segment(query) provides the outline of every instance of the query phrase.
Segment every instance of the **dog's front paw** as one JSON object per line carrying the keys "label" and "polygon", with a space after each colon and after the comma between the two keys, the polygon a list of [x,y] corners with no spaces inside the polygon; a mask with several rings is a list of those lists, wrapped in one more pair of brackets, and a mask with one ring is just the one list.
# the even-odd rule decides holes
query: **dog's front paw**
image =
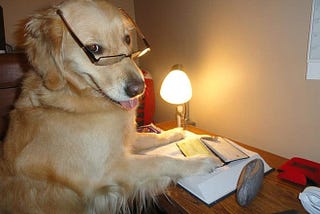
{"label": "dog's front paw", "polygon": [[182,128],[176,128],[166,131],[162,132],[161,135],[162,140],[164,144],[173,142],[183,139],[185,136],[184,132]]}
{"label": "dog's front paw", "polygon": [[223,165],[223,162],[219,159],[217,157],[211,156],[194,156],[196,157],[192,157],[188,158],[189,163],[187,172],[191,175],[202,174],[206,174],[213,171],[214,169]]}

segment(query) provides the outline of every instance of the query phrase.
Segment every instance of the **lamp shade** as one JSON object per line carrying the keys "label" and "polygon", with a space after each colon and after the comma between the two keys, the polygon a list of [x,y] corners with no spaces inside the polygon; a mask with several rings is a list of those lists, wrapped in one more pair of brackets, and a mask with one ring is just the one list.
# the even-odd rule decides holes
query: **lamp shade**
{"label": "lamp shade", "polygon": [[179,68],[182,66],[179,66],[175,65],[174,67],[173,65],[173,70],[166,76],[161,86],[160,93],[161,97],[166,101],[169,103],[179,105],[187,102],[191,99],[192,95],[192,89],[190,81],[188,77],[185,72],[184,72]]}

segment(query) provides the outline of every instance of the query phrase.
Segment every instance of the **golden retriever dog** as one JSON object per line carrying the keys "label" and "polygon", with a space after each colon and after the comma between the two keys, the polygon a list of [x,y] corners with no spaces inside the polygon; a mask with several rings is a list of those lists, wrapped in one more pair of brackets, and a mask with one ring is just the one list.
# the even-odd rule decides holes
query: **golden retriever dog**
{"label": "golden retriever dog", "polygon": [[[54,7],[39,12],[31,17],[25,26],[25,49],[32,68],[26,75],[22,85],[22,90],[13,110],[10,114],[10,123],[4,143],[0,165],[0,213],[68,213],[128,213],[132,205],[139,208],[144,207],[148,198],[155,198],[157,194],[162,193],[171,182],[188,175],[205,173],[216,167],[216,160],[208,157],[177,158],[166,156],[139,155],[141,150],[178,140],[183,137],[183,131],[175,129],[158,134],[136,134],[135,117],[138,100],[145,88],[143,76],[133,59],[144,53],[134,49],[135,40],[142,40],[145,50],[149,49],[148,43],[136,25],[124,11],[113,6],[103,0],[68,0]],[[137,36],[132,36],[132,31],[137,32]]]}

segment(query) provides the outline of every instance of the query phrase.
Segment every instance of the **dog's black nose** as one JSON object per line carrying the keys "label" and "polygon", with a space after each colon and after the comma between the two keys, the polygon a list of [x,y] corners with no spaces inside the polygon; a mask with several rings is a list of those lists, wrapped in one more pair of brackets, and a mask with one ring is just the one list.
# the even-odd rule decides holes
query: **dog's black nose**
{"label": "dog's black nose", "polygon": [[125,89],[126,94],[130,97],[134,97],[140,94],[144,91],[144,88],[145,86],[143,81],[136,80],[132,80],[128,82],[127,81],[127,85]]}

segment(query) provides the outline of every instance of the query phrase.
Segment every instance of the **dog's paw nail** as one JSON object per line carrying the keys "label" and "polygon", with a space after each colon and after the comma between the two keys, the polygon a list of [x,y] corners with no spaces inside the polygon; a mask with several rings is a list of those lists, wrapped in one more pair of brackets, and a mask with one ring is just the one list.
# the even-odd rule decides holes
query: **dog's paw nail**
{"label": "dog's paw nail", "polygon": [[193,174],[205,174],[213,172],[217,167],[221,166],[221,164],[222,162],[218,159],[214,157],[210,156],[193,156],[195,157],[191,157],[190,160],[195,162],[195,173]]}

